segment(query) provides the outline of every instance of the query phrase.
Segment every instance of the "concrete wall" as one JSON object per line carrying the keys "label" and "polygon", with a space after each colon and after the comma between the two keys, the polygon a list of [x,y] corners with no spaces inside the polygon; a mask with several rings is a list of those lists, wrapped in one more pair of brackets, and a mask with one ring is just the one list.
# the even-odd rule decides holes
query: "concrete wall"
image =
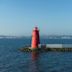
{"label": "concrete wall", "polygon": [[72,48],[72,44],[63,44],[63,48]]}
{"label": "concrete wall", "polygon": [[52,48],[72,48],[72,44],[45,44],[47,45],[43,44],[40,44],[39,47],[43,48],[47,47]]}
{"label": "concrete wall", "polygon": [[53,48],[63,48],[63,45],[61,44],[46,44],[46,47]]}

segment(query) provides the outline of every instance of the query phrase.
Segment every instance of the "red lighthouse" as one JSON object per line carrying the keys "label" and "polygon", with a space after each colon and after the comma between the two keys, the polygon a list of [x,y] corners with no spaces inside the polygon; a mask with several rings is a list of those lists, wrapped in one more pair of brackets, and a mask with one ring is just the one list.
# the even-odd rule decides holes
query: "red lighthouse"
{"label": "red lighthouse", "polygon": [[37,49],[40,42],[39,36],[39,32],[38,27],[35,27],[32,32],[32,41],[31,48],[36,49]]}

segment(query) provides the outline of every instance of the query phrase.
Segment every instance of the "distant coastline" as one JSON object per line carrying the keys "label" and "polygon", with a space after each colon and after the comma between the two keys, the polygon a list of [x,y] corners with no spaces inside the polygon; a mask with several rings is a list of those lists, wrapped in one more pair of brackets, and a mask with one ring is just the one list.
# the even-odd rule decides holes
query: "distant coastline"
{"label": "distant coastline", "polygon": [[[72,35],[42,35],[39,37],[43,38],[47,39],[45,38],[52,39],[72,39]],[[9,39],[8,38],[10,39],[15,38],[31,38],[31,36],[14,36],[4,35],[0,35],[0,39],[5,38]]]}

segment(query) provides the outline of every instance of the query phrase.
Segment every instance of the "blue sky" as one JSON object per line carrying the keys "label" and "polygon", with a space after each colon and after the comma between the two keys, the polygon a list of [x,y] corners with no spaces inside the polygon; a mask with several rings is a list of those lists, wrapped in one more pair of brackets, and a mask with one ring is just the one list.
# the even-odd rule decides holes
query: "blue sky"
{"label": "blue sky", "polygon": [[71,34],[72,36],[72,0],[0,0],[0,35],[31,35],[31,34],[33,27],[38,26],[40,30],[40,34],[43,35],[57,34],[61,35],[59,34],[69,34],[69,35]]}

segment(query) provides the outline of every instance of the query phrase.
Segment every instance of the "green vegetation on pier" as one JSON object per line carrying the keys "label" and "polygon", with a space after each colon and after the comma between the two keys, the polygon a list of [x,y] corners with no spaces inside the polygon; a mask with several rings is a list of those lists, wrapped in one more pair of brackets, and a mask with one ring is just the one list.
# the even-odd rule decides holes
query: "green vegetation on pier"
{"label": "green vegetation on pier", "polygon": [[26,47],[28,48],[20,48],[19,50],[23,52],[29,52],[36,51],[45,52],[52,51],[57,52],[55,51],[60,52],[72,52],[72,48],[41,48],[33,49]]}

